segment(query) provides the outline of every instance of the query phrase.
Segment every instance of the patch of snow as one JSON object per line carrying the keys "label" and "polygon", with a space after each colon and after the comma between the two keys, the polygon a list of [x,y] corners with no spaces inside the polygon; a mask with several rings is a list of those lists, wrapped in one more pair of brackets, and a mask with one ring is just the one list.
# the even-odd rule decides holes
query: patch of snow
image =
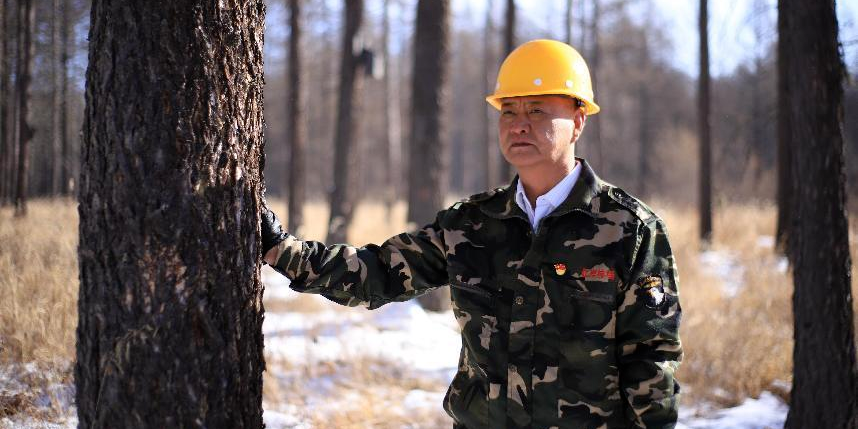
{"label": "patch of snow", "polygon": [[261,279],[265,286],[264,295],[263,299],[274,299],[286,301],[296,299],[300,294],[289,288],[290,280],[267,265],[263,265],[261,271]]}
{"label": "patch of snow", "polygon": [[786,418],[788,407],[781,399],[769,392],[763,392],[758,399],[748,398],[739,406],[718,410],[709,416],[680,418],[680,422],[675,429],[778,429],[782,428]]}
{"label": "patch of snow", "polygon": [[415,389],[408,392],[408,393],[403,400],[403,407],[407,410],[411,411],[417,409],[433,409],[439,407],[443,400],[446,392],[437,392]]}
{"label": "patch of snow", "polygon": [[722,289],[725,295],[731,298],[736,296],[744,286],[744,276],[745,268],[737,256],[729,252],[721,250],[707,250],[699,254],[699,261],[704,270],[709,274],[717,278],[722,279]]}
{"label": "patch of snow", "polygon": [[775,240],[774,236],[768,235],[760,235],[757,239],[757,246],[764,248],[774,248],[775,244]]}

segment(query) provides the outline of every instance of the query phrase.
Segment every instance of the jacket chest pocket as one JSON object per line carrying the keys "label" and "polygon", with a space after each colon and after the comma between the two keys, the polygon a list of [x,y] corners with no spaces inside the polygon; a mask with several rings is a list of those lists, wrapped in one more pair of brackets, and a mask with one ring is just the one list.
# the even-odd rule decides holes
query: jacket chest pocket
{"label": "jacket chest pocket", "polygon": [[613,324],[615,319],[618,282],[616,278],[595,280],[587,279],[580,275],[581,271],[570,272],[559,274],[552,270],[545,275],[546,287],[553,301],[557,301],[557,320],[560,325],[573,328],[572,334],[586,336],[590,334],[613,335]]}

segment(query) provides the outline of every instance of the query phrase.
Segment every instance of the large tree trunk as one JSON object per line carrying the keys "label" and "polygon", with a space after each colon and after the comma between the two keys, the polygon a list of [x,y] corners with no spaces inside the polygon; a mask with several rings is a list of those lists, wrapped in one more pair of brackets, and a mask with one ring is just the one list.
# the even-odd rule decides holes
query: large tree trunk
{"label": "large tree trunk", "polygon": [[80,224],[79,264],[80,268],[79,316],[75,383],[80,428],[262,428],[263,320],[259,220],[262,183],[261,159],[263,151],[263,33],[265,8],[262,0],[244,0],[224,4],[195,0],[152,2],[97,0],[92,3],[79,202]]}
{"label": "large tree trunk", "polygon": [[289,0],[290,22],[288,85],[287,142],[290,150],[290,157],[287,188],[288,192],[288,230],[300,236],[303,223],[303,211],[306,192],[305,179],[305,146],[304,103],[301,79],[302,68],[301,57],[301,0]]}
{"label": "large tree trunk", "polygon": [[330,216],[327,239],[328,243],[345,243],[347,239],[347,232],[352,219],[356,198],[353,187],[357,181],[355,139],[359,137],[358,121],[352,120],[359,107],[359,93],[363,79],[363,70],[360,66],[360,58],[354,53],[355,39],[361,27],[363,15],[363,0],[346,0],[344,10],[344,30],[342,36],[339,93],[334,149],[334,186],[330,200]]}
{"label": "large tree trunk", "polygon": [[788,68],[787,59],[790,54],[793,34],[789,34],[788,15],[784,13],[778,13],[777,74],[777,197],[776,249],[785,255],[789,253],[789,233],[791,221],[792,201],[791,202],[792,186],[791,169],[790,164],[792,141],[789,120],[790,98]]}
{"label": "large tree trunk", "polygon": [[30,125],[29,115],[30,85],[32,78],[32,67],[35,54],[35,44],[33,38],[35,23],[35,8],[32,0],[20,0],[18,8],[18,57],[16,63],[16,79],[17,115],[18,127],[17,131],[18,145],[17,174],[15,196],[15,216],[25,216],[27,212],[28,173],[29,167],[29,146],[35,132]]}
{"label": "large tree trunk", "polygon": [[699,185],[700,237],[703,244],[708,245],[711,239],[712,231],[711,154],[710,90],[709,57],[708,22],[708,0],[699,0],[699,33],[700,49],[699,56],[700,66],[698,84],[698,122],[700,149]]}
{"label": "large tree trunk", "polygon": [[[447,185],[447,151],[443,123],[445,103],[444,96],[444,86],[449,65],[449,55],[448,50],[450,6],[450,0],[418,0],[414,46],[415,51],[412,79],[412,117],[409,183],[408,220],[420,226],[430,222],[439,209],[443,208]],[[444,287],[420,298],[420,302],[426,309],[438,311],[449,308],[449,291]]]}
{"label": "large tree trunk", "polygon": [[850,272],[849,235],[846,211],[844,149],[842,132],[844,67],[839,53],[838,32],[834,1],[779,0],[779,13],[785,16],[789,54],[785,58],[790,93],[788,119],[793,155],[790,160],[794,191],[792,226],[789,236],[789,245],[795,288],[793,298],[794,322],[793,385],[785,428],[858,428],[858,368],[856,364]]}
{"label": "large tree trunk", "polygon": [[[504,57],[508,56],[516,47],[516,7],[515,0],[506,0],[506,6],[504,32]],[[510,164],[501,157],[499,169],[500,180],[506,184],[510,179],[512,174]]]}

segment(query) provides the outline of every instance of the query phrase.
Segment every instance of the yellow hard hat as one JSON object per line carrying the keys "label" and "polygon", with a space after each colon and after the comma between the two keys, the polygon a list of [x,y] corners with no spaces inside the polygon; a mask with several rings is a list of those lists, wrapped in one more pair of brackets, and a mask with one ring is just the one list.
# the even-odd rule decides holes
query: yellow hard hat
{"label": "yellow hard hat", "polygon": [[541,39],[527,42],[519,46],[509,54],[500,67],[494,94],[486,97],[486,101],[500,111],[502,98],[535,95],[567,95],[581,100],[584,104],[585,112],[589,115],[597,114],[601,108],[595,103],[588,66],[582,56],[568,44],[553,40]]}

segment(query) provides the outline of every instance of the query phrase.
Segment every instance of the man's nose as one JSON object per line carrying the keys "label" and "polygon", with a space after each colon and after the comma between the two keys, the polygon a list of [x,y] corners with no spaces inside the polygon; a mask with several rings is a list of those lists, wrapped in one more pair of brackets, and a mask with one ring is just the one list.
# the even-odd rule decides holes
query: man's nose
{"label": "man's nose", "polygon": [[516,115],[511,124],[510,128],[510,132],[514,134],[524,134],[528,133],[530,129],[530,125],[529,121],[525,115]]}

